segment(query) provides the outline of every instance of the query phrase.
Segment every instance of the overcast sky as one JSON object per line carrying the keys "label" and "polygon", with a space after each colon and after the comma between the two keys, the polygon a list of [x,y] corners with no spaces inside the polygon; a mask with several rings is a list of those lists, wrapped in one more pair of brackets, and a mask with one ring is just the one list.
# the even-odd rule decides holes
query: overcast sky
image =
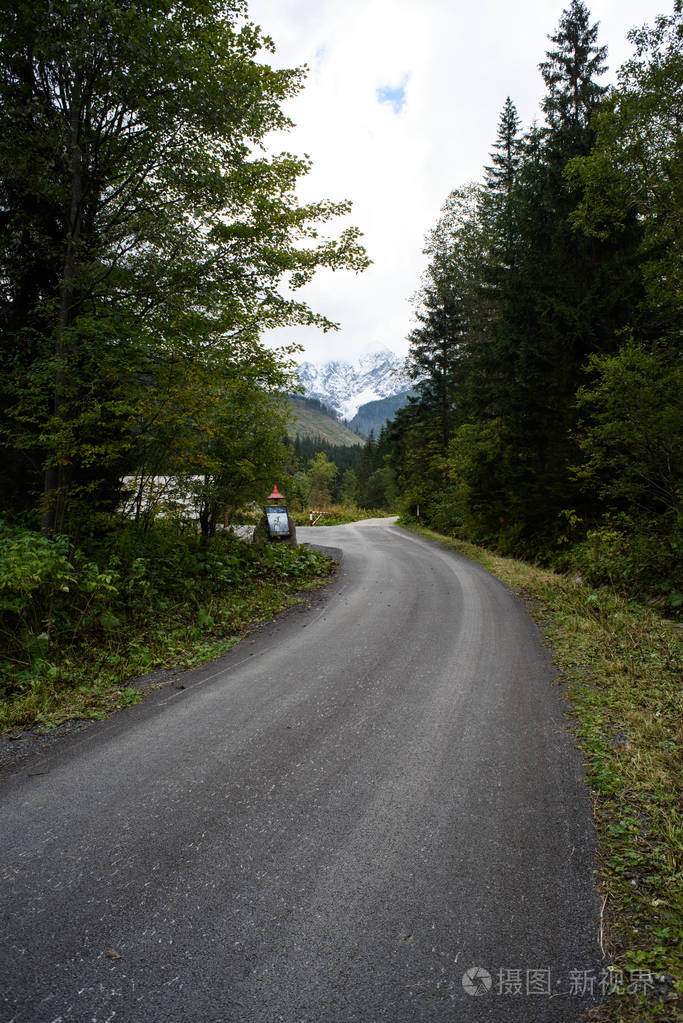
{"label": "overcast sky", "polygon": [[[272,62],[277,66],[309,65],[306,89],[285,108],[297,125],[276,147],[311,156],[314,168],[299,187],[302,199],[352,199],[354,211],[348,221],[360,227],[373,265],[362,274],[321,272],[302,294],[311,306],[342,325],[338,332],[325,334],[305,327],[272,333],[270,343],[296,341],[305,347],[304,357],[316,361],[349,358],[384,347],[405,355],[412,316],[411,297],[416,291],[425,262],[422,250],[426,233],[435,223],[448,192],[480,177],[496,137],[499,115],[509,93],[526,128],[537,118],[544,87],[538,67],[568,0],[387,0],[249,0],[250,18],[272,37],[278,50]],[[670,12],[674,4],[655,0],[594,0],[589,5],[593,21],[600,21],[599,42],[608,46],[608,83],[632,51],[625,35],[630,27],[652,22],[657,14]]]}

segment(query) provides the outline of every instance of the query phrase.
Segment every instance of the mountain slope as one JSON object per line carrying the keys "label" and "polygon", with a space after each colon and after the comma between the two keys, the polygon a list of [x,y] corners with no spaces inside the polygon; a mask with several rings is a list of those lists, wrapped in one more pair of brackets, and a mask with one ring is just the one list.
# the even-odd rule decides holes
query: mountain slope
{"label": "mountain slope", "polygon": [[294,417],[288,425],[288,435],[294,439],[297,435],[321,439],[335,445],[360,445],[365,442],[346,425],[331,417],[319,408],[316,401],[296,396],[290,396],[288,400],[292,408]]}
{"label": "mountain slope", "polygon": [[392,419],[398,409],[404,406],[407,402],[410,391],[404,391],[366,403],[360,407],[350,423],[351,427],[366,438],[372,430],[377,436],[386,422]]}

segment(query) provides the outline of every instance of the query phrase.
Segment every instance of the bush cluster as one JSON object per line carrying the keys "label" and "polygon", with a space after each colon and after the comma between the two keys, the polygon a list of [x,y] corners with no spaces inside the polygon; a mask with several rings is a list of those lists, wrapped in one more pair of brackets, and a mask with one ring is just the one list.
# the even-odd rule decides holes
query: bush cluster
{"label": "bush cluster", "polygon": [[[32,530],[0,522],[0,671],[6,697],[46,673],[72,651],[117,642],[163,619],[189,617],[202,622],[202,610],[227,593],[238,591],[257,582],[262,585],[302,581],[324,570],[322,556],[305,548],[248,544],[226,532],[206,541],[189,528],[161,521],[145,533],[125,524],[104,539],[87,541],[82,547],[74,547],[65,536],[49,539]],[[203,624],[213,624],[205,611]]]}
{"label": "bush cluster", "polygon": [[609,523],[588,531],[584,540],[574,546],[560,562],[560,566],[578,572],[592,586],[608,586],[625,595],[635,595],[673,615],[678,615],[683,605],[683,594],[681,590],[681,564],[683,556],[683,545],[679,528],[674,524],[669,530],[657,529],[658,523],[635,522],[625,519],[615,519]]}

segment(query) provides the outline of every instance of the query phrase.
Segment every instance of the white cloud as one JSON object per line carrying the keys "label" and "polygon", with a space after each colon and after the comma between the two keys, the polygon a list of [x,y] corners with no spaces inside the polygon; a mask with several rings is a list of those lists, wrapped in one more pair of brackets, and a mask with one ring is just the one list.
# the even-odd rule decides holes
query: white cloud
{"label": "white cloud", "polygon": [[[355,208],[349,222],[360,226],[373,266],[363,274],[321,272],[302,294],[312,306],[342,324],[341,331],[326,334],[303,328],[273,332],[272,342],[298,341],[312,360],[354,355],[383,346],[403,354],[411,321],[410,299],[419,284],[424,236],[434,224],[449,191],[479,178],[495,139],[499,115],[507,95],[511,96],[526,127],[539,115],[538,105],[545,89],[538,68],[567,1],[521,0],[516,4],[480,0],[475,4],[446,0],[259,0],[250,0],[249,15],[276,42],[276,66],[309,65],[306,89],[286,107],[297,128],[276,145],[312,156],[314,168],[299,188],[302,198],[352,199]],[[600,42],[608,44],[611,81],[617,68],[631,53],[625,32],[667,10],[654,0],[595,0],[590,6],[593,21],[600,21]]]}

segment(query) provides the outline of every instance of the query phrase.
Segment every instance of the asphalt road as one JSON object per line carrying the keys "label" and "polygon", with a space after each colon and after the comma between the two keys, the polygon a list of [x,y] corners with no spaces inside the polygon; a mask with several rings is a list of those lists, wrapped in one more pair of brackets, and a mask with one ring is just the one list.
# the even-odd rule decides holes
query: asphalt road
{"label": "asphalt road", "polygon": [[476,565],[381,520],[341,527],[300,529],[300,539],[343,550],[340,578],[305,611],[287,615],[212,663],[128,710],[8,772],[0,784],[0,873],[2,877],[0,1019],[17,1023],[388,1023],[484,1021],[575,1021],[586,1004],[579,994],[604,967],[597,945],[600,904],[594,889],[589,797],[548,652],[520,599]]}

